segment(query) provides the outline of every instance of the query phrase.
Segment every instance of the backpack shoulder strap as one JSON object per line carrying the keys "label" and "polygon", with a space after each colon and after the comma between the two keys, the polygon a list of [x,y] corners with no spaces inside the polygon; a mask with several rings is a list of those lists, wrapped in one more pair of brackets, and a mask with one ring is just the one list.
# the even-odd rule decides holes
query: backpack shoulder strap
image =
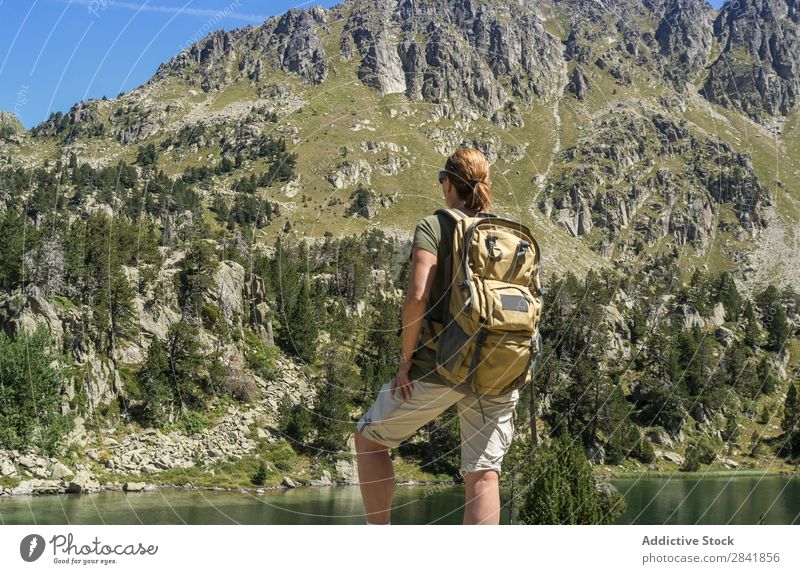
{"label": "backpack shoulder strap", "polygon": [[[449,306],[450,296],[450,285],[452,273],[452,269],[453,253],[451,252],[445,259],[443,263],[443,276],[447,285],[443,295],[444,305],[443,303],[443,315],[442,328],[450,322]],[[469,217],[461,211],[455,208],[439,208],[433,213],[436,215],[443,215],[456,224],[460,221]],[[429,301],[425,313],[427,319],[428,327],[431,332],[433,342],[438,341],[439,334],[434,329],[430,315],[430,311],[432,307],[431,301]]]}
{"label": "backpack shoulder strap", "polygon": [[440,208],[435,211],[437,215],[441,213],[447,216],[456,223],[462,219],[468,218],[468,216],[456,208]]}

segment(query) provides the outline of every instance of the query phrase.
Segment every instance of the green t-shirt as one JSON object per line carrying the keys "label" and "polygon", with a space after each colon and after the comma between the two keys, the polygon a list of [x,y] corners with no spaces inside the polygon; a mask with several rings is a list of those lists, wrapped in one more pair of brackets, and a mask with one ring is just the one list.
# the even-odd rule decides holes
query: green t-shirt
{"label": "green t-shirt", "polygon": [[[444,315],[444,303],[443,299],[445,283],[444,272],[444,262],[446,258],[452,251],[452,241],[455,224],[448,216],[443,214],[438,215],[434,214],[421,219],[416,226],[412,243],[412,248],[419,247],[437,255],[437,266],[435,276],[432,282],[429,298],[428,311],[432,319],[441,322]],[[428,382],[443,382],[435,372],[436,368],[435,353],[432,349],[422,346],[418,342],[418,347],[413,356],[409,375],[412,380],[424,380]]]}

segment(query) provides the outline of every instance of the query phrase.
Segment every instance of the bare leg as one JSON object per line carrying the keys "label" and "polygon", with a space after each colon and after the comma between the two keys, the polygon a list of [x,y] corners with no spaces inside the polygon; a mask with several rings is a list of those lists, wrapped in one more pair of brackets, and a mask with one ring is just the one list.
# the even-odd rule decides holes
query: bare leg
{"label": "bare leg", "polygon": [[499,524],[500,514],[499,477],[496,470],[482,470],[465,473],[466,497],[466,505],[464,515],[464,524]]}
{"label": "bare leg", "polygon": [[356,430],[355,440],[360,488],[368,521],[375,524],[387,524],[390,520],[391,506],[395,488],[395,480],[393,466],[387,447],[368,439]]}

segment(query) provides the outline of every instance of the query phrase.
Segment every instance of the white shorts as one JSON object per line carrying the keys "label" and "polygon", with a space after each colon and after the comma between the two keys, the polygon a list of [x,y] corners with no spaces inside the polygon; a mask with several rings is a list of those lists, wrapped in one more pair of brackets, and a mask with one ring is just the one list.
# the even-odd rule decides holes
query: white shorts
{"label": "white shorts", "polygon": [[407,400],[395,400],[390,391],[392,380],[382,386],[374,403],[362,416],[356,427],[367,439],[393,449],[409,438],[420,428],[443,412],[452,405],[457,403],[460,423],[461,445],[461,476],[474,471],[492,469],[500,473],[502,460],[512,441],[516,416],[515,409],[520,393],[516,390],[506,395],[475,397],[467,394],[455,387],[445,384],[414,380],[412,394]]}

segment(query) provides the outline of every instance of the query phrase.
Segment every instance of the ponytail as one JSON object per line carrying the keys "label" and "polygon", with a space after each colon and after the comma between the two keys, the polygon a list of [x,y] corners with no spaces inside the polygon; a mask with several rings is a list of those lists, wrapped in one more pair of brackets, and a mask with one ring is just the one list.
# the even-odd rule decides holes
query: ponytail
{"label": "ponytail", "polygon": [[470,183],[473,190],[469,198],[464,201],[467,208],[480,212],[487,212],[490,210],[492,202],[491,193],[491,184],[480,180],[471,180]]}
{"label": "ponytail", "polygon": [[446,163],[446,170],[459,196],[465,203],[465,207],[476,212],[488,212],[492,205],[491,182],[489,178],[489,162],[479,149],[462,147],[449,157]]}

